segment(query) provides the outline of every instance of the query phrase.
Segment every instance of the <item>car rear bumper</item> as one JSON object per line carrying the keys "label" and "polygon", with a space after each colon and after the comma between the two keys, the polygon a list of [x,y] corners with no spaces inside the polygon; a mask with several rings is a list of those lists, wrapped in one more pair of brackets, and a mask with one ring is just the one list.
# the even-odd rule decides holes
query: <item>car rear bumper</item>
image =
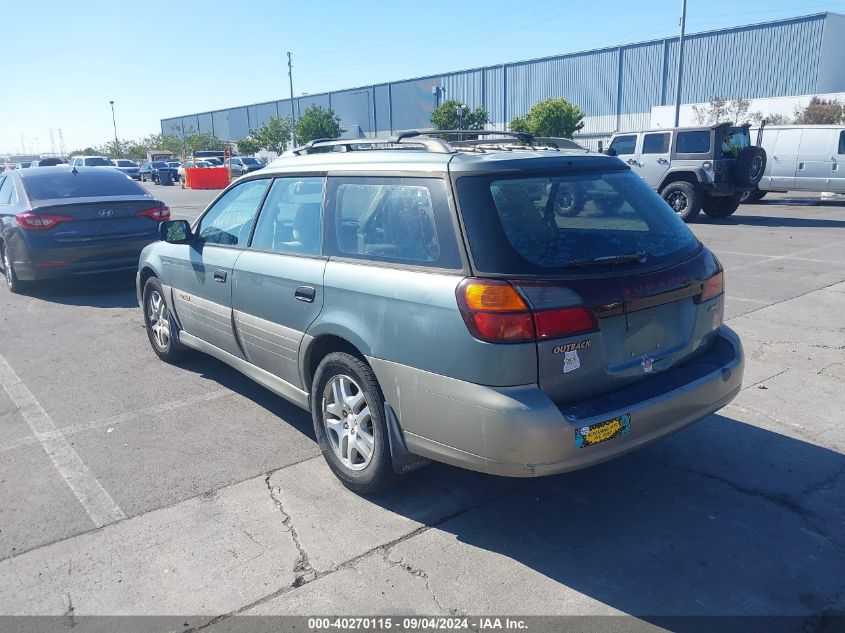
{"label": "car rear bumper", "polygon": [[17,277],[23,281],[32,281],[122,271],[137,270],[140,253],[145,246],[157,239],[154,235],[140,240],[120,241],[109,244],[99,243],[95,245],[69,245],[65,247],[27,251],[22,257],[15,257],[14,266]]}
{"label": "car rear bumper", "polygon": [[[744,364],[741,342],[733,331],[723,325],[709,349],[683,364],[616,392],[558,407],[535,385],[511,387],[488,387],[465,382],[377,359],[369,359],[389,403],[398,414],[408,451],[432,459],[491,474],[521,477],[550,475],[583,468],[614,458],[683,428],[715,412],[733,399],[741,388]],[[582,428],[628,415],[630,432],[594,445],[578,448],[576,438]]]}

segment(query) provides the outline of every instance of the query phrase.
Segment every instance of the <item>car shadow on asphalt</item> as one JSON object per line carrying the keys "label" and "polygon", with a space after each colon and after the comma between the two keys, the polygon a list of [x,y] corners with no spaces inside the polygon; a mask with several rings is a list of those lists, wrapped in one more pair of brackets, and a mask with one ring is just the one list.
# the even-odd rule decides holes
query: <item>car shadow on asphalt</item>
{"label": "car shadow on asphalt", "polygon": [[138,307],[135,289],[135,272],[120,272],[40,281],[25,288],[25,295],[48,302],[73,306],[87,306],[99,308],[125,308]]}
{"label": "car shadow on asphalt", "polygon": [[[488,503],[470,502],[436,527],[464,543],[518,562],[520,566],[478,563],[490,557],[448,558],[467,548],[434,556],[438,577],[458,584],[493,575],[501,568],[500,591],[520,595],[526,584],[538,583],[538,595],[558,595],[578,606],[577,595],[562,588],[543,587],[539,574],[620,611],[642,617],[671,630],[702,630],[702,620],[660,620],[665,616],[716,615],[793,615],[801,618],[843,607],[845,552],[845,455],[716,414],[689,429],[621,458],[588,469],[548,478],[508,481],[517,487],[504,491]],[[401,487],[369,500],[427,524],[430,504],[450,486],[477,487],[503,481],[485,482],[480,475],[436,464],[411,474]],[[733,630],[726,622],[710,622],[710,630]],[[752,622],[734,621],[739,630],[751,630]],[[551,604],[540,612],[562,612],[564,607]],[[433,578],[431,552],[423,565]],[[412,562],[415,549],[410,545],[402,555]]]}
{"label": "car shadow on asphalt", "polygon": [[284,398],[275,394],[216,358],[197,352],[190,352],[187,356],[178,362],[179,367],[183,370],[195,373],[201,377],[228,389],[253,402],[279,418],[279,424],[287,425],[316,442],[310,414]]}
{"label": "car shadow on asphalt", "polygon": [[768,227],[811,228],[832,228],[845,229],[845,215],[841,220],[817,218],[785,217],[750,215],[744,215],[740,212],[723,219],[705,218],[699,221],[700,224],[733,225]]}

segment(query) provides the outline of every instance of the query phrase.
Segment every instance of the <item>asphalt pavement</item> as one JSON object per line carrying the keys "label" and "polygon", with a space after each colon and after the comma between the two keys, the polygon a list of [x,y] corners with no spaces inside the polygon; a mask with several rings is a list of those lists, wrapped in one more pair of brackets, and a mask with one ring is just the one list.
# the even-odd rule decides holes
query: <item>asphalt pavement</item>
{"label": "asphalt pavement", "polygon": [[[666,615],[791,615],[807,620],[845,608],[845,425],[845,202],[774,195],[721,221],[702,219],[690,227],[726,266],[727,323],[741,334],[747,356],[744,390],[732,404],[696,425],[627,456],[583,471],[534,480],[496,478],[436,464],[408,475],[401,487],[367,500],[347,492],[332,476],[317,449],[309,416],[216,360],[198,354],[176,367],[159,362],[149,347],[130,275],[54,282],[29,295],[0,295],[0,614],[60,616],[69,619],[92,614],[183,615],[185,631],[225,614],[633,614],[651,623]],[[194,219],[215,193],[148,185],[180,217]]]}

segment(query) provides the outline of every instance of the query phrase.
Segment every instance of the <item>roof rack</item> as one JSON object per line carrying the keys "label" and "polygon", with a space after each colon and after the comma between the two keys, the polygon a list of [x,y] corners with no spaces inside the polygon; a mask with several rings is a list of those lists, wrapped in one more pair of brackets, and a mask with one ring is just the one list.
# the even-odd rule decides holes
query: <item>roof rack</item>
{"label": "roof rack", "polygon": [[[514,138],[529,144],[533,142],[534,138],[530,133],[523,132],[488,130],[433,130],[424,132],[416,131],[411,131],[403,132],[397,135],[398,138],[414,138],[423,135],[439,135],[454,136],[463,135],[486,136],[497,136],[509,138]],[[483,141],[486,139],[467,139],[473,141]],[[460,140],[461,144],[466,141]]]}
{"label": "roof rack", "polygon": [[[357,146],[394,146],[401,145],[412,146],[416,145],[423,146],[426,151],[437,153],[454,153],[455,151],[447,142],[441,139],[424,136],[428,133],[414,131],[400,133],[388,138],[364,138],[350,139],[328,138],[314,139],[303,146],[292,149],[290,154],[297,155],[307,154],[316,149],[337,147],[341,151],[356,151]],[[404,147],[400,149],[409,149]]]}

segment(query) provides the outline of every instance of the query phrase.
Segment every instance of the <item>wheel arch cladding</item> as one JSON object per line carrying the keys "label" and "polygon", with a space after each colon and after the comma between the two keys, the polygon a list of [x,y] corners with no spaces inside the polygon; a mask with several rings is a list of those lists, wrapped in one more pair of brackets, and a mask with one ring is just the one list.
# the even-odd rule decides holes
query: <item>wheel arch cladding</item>
{"label": "wheel arch cladding", "polygon": [[318,366],[324,357],[333,352],[344,352],[356,357],[368,365],[364,353],[354,344],[342,336],[331,333],[311,334],[314,338],[310,342],[304,351],[303,368],[303,384],[306,390],[311,392],[313,380]]}
{"label": "wheel arch cladding", "polygon": [[662,191],[666,187],[672,183],[678,181],[684,181],[696,185],[701,182],[696,172],[688,170],[682,170],[684,171],[668,172],[662,180],[658,191]]}

